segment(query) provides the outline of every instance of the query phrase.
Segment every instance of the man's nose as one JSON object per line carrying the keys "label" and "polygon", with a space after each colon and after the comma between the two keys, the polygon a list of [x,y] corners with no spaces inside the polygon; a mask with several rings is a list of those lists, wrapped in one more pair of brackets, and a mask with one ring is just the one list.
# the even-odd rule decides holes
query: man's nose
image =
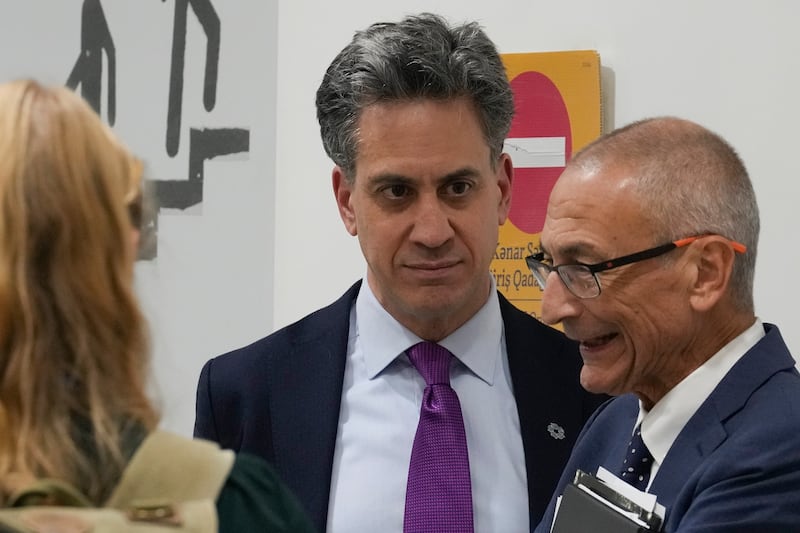
{"label": "man's nose", "polygon": [[575,296],[566,286],[557,272],[553,270],[548,275],[543,293],[542,302],[542,321],[548,324],[555,324],[567,318],[571,318],[579,315],[581,307],[580,299]]}
{"label": "man's nose", "polygon": [[438,198],[433,196],[420,198],[418,207],[414,212],[413,229],[411,233],[411,240],[430,248],[436,248],[443,245],[454,236],[454,230],[451,224],[450,214],[447,207]]}

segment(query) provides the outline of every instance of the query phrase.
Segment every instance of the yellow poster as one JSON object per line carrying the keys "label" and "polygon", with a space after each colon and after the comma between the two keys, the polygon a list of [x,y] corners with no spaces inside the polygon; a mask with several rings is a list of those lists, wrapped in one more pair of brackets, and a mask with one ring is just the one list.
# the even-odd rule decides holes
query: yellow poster
{"label": "yellow poster", "polygon": [[516,113],[504,149],[511,156],[514,166],[512,203],[508,221],[500,228],[499,242],[491,267],[498,289],[516,306],[536,317],[541,313],[541,292],[525,262],[525,257],[538,251],[540,233],[543,227],[547,201],[551,189],[572,154],[600,135],[602,129],[599,55],[594,51],[568,51],[560,52],[506,54],[502,56],[514,94]]}

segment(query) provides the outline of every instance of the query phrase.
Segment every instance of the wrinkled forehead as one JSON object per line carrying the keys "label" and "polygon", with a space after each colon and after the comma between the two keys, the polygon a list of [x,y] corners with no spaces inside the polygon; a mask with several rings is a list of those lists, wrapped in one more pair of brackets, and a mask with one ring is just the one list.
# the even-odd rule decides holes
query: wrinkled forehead
{"label": "wrinkled forehead", "polygon": [[649,226],[632,187],[633,179],[625,169],[611,165],[605,166],[591,165],[587,166],[568,166],[557,181],[550,195],[545,221],[541,237],[541,244],[547,253],[572,256],[583,253],[612,251],[618,248],[625,248],[625,242],[638,241],[646,233],[645,228]]}

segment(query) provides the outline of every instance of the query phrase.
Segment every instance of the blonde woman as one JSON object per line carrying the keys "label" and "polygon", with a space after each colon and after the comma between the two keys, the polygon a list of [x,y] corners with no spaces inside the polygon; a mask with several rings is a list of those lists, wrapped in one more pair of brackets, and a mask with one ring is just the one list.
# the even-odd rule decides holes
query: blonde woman
{"label": "blonde woman", "polygon": [[[132,288],[138,230],[133,224],[139,217],[142,167],[84,101],[67,88],[48,88],[30,80],[0,85],[0,488],[4,500],[27,479],[54,478],[68,482],[99,507],[107,500],[133,453],[158,424],[158,414],[145,393],[148,370],[148,345],[145,322]],[[310,531],[307,520],[265,462],[239,454],[217,500],[221,531]]]}

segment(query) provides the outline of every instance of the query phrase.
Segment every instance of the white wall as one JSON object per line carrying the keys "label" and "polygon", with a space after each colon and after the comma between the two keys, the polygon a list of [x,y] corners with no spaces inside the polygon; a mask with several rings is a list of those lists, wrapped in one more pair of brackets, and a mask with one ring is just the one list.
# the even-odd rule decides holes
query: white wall
{"label": "white wall", "polygon": [[[159,258],[137,266],[139,290],[154,330],[156,385],[164,407],[165,426],[187,434],[192,428],[196,377],[205,359],[249,342],[332,301],[365,272],[357,241],[346,233],[338,217],[330,185],[331,164],[320,145],[313,98],[326,66],[357,30],[379,20],[396,20],[406,14],[429,9],[455,20],[479,19],[503,52],[597,49],[606,68],[604,80],[607,127],[620,125],[648,115],[675,114],[699,121],[724,135],[739,149],[751,172],[761,206],[763,229],[756,287],[758,312],[763,318],[780,324],[791,347],[800,355],[800,321],[792,309],[800,299],[800,282],[792,276],[800,271],[799,222],[795,212],[799,176],[800,73],[796,67],[800,56],[800,5],[793,0],[736,3],[720,0],[584,0],[406,1],[400,8],[374,1],[253,0],[249,2],[211,0],[221,20],[221,54],[216,109],[207,113],[199,103],[205,40],[194,15],[189,14],[181,151],[172,159],[164,154],[164,124],[174,2],[101,0],[117,47],[118,88],[115,131],[148,163],[153,179],[173,179],[186,175],[188,128],[244,127],[250,130],[250,154],[233,161],[225,157],[205,164],[204,202],[191,213],[165,214],[160,220]],[[80,50],[80,7],[89,0],[4,0],[0,20],[0,78],[35,76],[49,83],[64,84]],[[274,81],[277,54],[277,99]]]}
{"label": "white wall", "polygon": [[[195,391],[201,365],[211,356],[237,347],[269,330],[272,324],[273,242],[274,212],[275,89],[277,5],[274,1],[253,0],[236,2],[210,1],[220,22],[219,56],[215,106],[208,111],[203,104],[204,70],[207,40],[193,8],[188,9],[180,145],[174,157],[167,156],[165,137],[176,2],[117,0],[27,0],[23,2],[0,1],[0,80],[31,76],[49,84],[65,84],[81,52],[82,8],[102,6],[116,53],[116,118],[113,129],[146,164],[147,177],[154,180],[187,180],[189,172],[190,128],[205,130],[233,128],[249,130],[249,150],[208,160],[204,166],[203,202],[184,210],[163,210],[159,216],[158,255],[154,260],[136,263],[137,288],[152,329],[154,394],[163,411],[163,426],[190,435],[194,419]],[[104,58],[101,115],[107,119],[108,63]],[[195,2],[202,9],[209,3]]]}
{"label": "white wall", "polygon": [[527,0],[447,0],[431,1],[407,0],[400,6],[367,0],[343,0],[327,3],[310,0],[280,1],[278,30],[277,183],[274,315],[276,329],[337,298],[366,269],[356,239],[347,235],[338,217],[330,185],[331,164],[321,147],[314,109],[314,94],[327,65],[352,36],[353,31],[380,20],[396,20],[407,14],[422,11],[439,12],[454,21],[479,20],[502,53],[583,49],[597,49],[604,67],[605,117],[607,130],[646,116],[672,114],[695,120],[725,136],[739,151],[752,175],[761,210],[762,228],[755,290],[757,313],[766,320],[778,323],[795,356],[800,355],[800,319],[794,309],[800,300],[800,220],[797,214],[797,199],[800,195],[800,100],[800,31],[800,4],[793,0],[734,2],[719,0],[558,0],[550,2]]}

